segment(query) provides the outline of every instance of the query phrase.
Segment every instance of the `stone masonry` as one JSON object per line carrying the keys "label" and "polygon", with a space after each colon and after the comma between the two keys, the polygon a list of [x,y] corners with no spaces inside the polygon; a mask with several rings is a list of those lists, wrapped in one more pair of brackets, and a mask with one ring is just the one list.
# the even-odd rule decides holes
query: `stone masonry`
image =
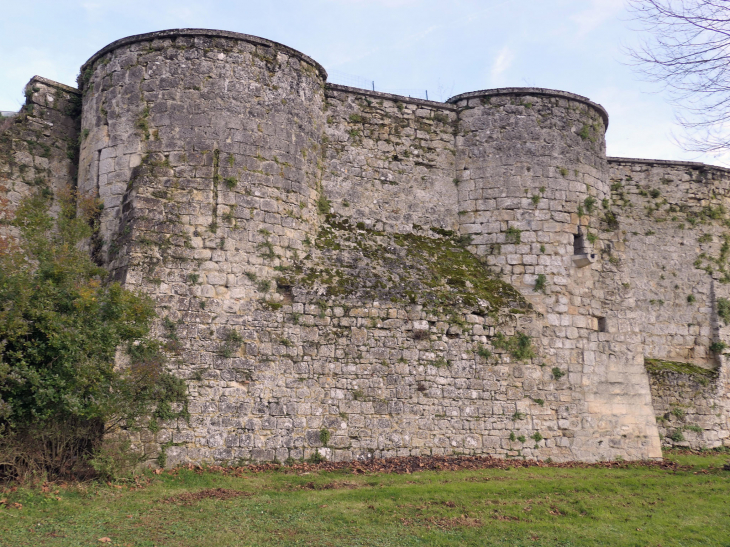
{"label": "stone masonry", "polygon": [[100,50],[81,69],[78,90],[36,77],[28,84],[27,103],[19,115],[2,122],[0,169],[4,195],[14,204],[38,187],[58,192],[69,186],[104,203],[94,255],[127,287],[147,293],[158,303],[158,337],[168,342],[172,370],[189,383],[191,417],[131,440],[151,455],[163,450],[169,463],[301,459],[318,455],[335,460],[408,455],[469,453],[560,460],[661,458],[661,445],[712,447],[730,444],[730,390],[724,345],[729,339],[730,171],[700,164],[606,157],[604,136],[609,117],[601,106],[572,93],[534,88],[509,88],[466,93],[440,103],[327,84],[325,70],[309,57],[273,41],[225,31],[179,29],[123,38]]}

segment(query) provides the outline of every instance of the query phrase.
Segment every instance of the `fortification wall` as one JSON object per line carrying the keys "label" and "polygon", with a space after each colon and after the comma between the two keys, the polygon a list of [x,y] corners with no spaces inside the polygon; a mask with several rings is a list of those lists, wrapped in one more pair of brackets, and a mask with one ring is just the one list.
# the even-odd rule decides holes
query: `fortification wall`
{"label": "fortification wall", "polygon": [[[411,273],[423,267],[415,258],[441,263],[454,251],[472,257],[458,246],[453,143],[456,117],[453,107],[391,102],[368,104],[361,94],[330,87],[326,110],[322,72],[303,57],[278,46],[246,37],[188,31],[129,38],[101,51],[84,66],[80,188],[106,202],[101,227],[109,266],[127,286],[141,288],[157,300],[161,317],[159,332],[177,356],[175,367],[191,382],[191,423],[168,424],[156,436],[137,439],[149,452],[166,445],[171,461],[291,458],[306,457],[322,446],[321,428],[330,430],[332,458],[432,453],[453,450],[573,459],[602,457],[572,451],[573,430],[579,427],[579,377],[562,378],[565,362],[547,368],[530,355],[520,364],[505,348],[521,332],[539,333],[540,320],[529,314],[520,323],[519,316],[469,293],[445,307],[443,299],[484,284],[491,275],[470,257],[444,280],[438,272]],[[394,246],[403,248],[395,254],[412,272],[382,262]],[[383,295],[380,289],[396,285],[401,282],[421,289]],[[389,193],[383,190],[383,179],[409,186]],[[409,231],[416,240],[387,239]],[[478,354],[497,354],[499,367]],[[408,164],[398,174],[396,154]],[[478,269],[462,280],[464,269]]]}
{"label": "fortification wall", "polygon": [[[8,202],[2,204],[3,216],[11,215],[22,199],[37,191],[43,191],[50,196],[57,195],[59,191],[68,191],[75,186],[79,131],[80,95],[77,89],[35,75],[25,87],[26,104],[16,116],[0,120],[0,196]],[[3,226],[4,233],[14,233],[12,229]]]}
{"label": "fortification wall", "polygon": [[323,179],[323,188],[337,213],[376,230],[411,231],[414,225],[458,231],[459,227],[455,165],[455,134],[458,122],[456,109],[450,105],[328,84],[326,90],[325,173]]}
{"label": "fortification wall", "polygon": [[[620,295],[633,304],[631,318],[623,327],[633,332],[646,358],[657,360],[650,369],[653,401],[664,445],[689,443],[693,448],[718,446],[728,439],[728,391],[726,358],[709,349],[714,342],[728,343],[730,330],[718,313],[718,300],[730,297],[727,268],[727,212],[729,208],[730,173],[726,170],[695,163],[609,158],[612,200],[619,224],[625,252],[620,269],[623,279]],[[674,362],[696,365],[678,369]]]}
{"label": "fortification wall", "polygon": [[728,173],[696,165],[605,158],[604,132],[609,119],[602,107],[571,93],[531,88],[488,90],[460,95],[443,104],[326,84],[326,73],[314,60],[281,44],[230,32],[183,29],[124,38],[99,51],[82,68],[83,107],[80,133],[58,101],[73,104],[74,89],[30,87],[37,119],[25,114],[10,123],[17,129],[39,131],[51,151],[45,159],[19,131],[2,134],[13,151],[1,166],[17,200],[42,172],[59,188],[76,162],[55,153],[80,134],[78,185],[81,194],[102,200],[99,257],[125,286],[144,291],[156,299],[159,316],[156,333],[165,342],[174,372],[189,382],[191,416],[132,439],[149,454],[164,451],[167,462],[296,459],[320,454],[332,460],[418,454],[479,453],[565,460],[660,458],[660,443],[717,446],[729,441],[727,366],[709,345],[730,340],[724,318],[730,244],[725,233]]}

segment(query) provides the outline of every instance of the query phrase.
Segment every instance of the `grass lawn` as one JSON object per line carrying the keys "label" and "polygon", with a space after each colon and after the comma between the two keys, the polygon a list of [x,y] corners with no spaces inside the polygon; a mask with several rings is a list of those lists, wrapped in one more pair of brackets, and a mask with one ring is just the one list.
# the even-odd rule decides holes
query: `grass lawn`
{"label": "grass lawn", "polygon": [[253,472],[245,468],[229,473],[183,469],[138,477],[137,481],[110,485],[93,483],[10,489],[0,492],[0,546],[235,546],[293,545],[340,546],[461,546],[468,545],[531,546],[730,546],[730,472],[722,469],[730,454],[684,455],[669,453],[666,457],[679,463],[681,467],[667,470],[656,466],[626,465],[618,467],[514,467],[404,473],[304,470]]}

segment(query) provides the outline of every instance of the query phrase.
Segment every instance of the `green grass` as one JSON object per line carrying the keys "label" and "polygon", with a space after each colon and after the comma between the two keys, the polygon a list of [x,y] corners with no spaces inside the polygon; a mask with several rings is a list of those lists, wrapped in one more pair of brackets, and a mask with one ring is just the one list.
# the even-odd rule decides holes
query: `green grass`
{"label": "green grass", "polygon": [[[99,538],[111,538],[110,545],[153,546],[311,545],[316,546],[461,546],[465,545],[532,546],[667,546],[730,545],[730,472],[721,469],[729,454],[710,453],[706,455],[667,455],[688,468],[673,469],[628,465],[620,467],[540,467],[421,472],[409,474],[354,474],[350,470],[251,473],[245,469],[237,475],[187,470],[144,476],[140,487],[132,483],[114,485],[92,484],[42,489],[22,488],[0,494],[6,500],[0,511],[0,546],[45,545],[62,546],[103,545]],[[243,495],[229,499],[185,500],[183,493],[217,488],[241,491]]]}

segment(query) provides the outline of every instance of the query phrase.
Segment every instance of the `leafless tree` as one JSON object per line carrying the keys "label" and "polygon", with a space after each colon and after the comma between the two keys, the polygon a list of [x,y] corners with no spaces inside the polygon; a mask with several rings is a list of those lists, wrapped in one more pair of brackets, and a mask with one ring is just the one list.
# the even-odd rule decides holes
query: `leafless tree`
{"label": "leafless tree", "polygon": [[669,91],[672,102],[676,108],[678,122],[687,132],[680,142],[688,150],[706,153],[730,152],[730,0],[627,0],[632,16],[646,36],[638,47],[628,49],[636,66],[649,80],[660,83]]}

